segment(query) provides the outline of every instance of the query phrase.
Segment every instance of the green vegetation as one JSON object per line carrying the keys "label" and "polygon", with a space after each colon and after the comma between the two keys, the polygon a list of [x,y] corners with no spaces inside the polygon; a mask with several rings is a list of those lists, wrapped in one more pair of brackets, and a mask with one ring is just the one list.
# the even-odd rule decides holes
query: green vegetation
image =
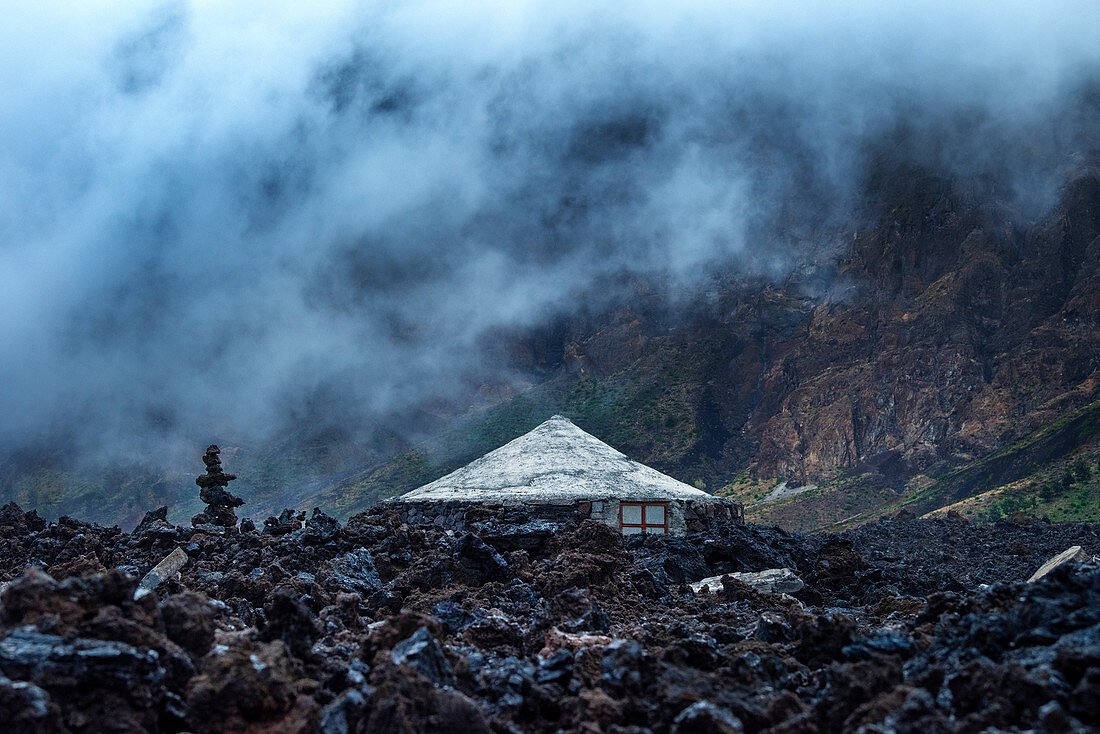
{"label": "green vegetation", "polygon": [[[1094,401],[1073,413],[1038,430],[1016,442],[979,460],[957,468],[940,477],[927,487],[903,502],[919,515],[988,491],[1030,479],[1037,485],[1034,492],[1037,496],[1045,492],[1047,503],[1051,501],[1075,483],[1076,461],[1072,467],[1064,461],[1067,456],[1096,441],[1100,432],[1100,401]],[[1089,470],[1082,456],[1083,473]],[[1058,466],[1057,478],[1051,470],[1052,466]],[[1041,480],[1035,481],[1036,475],[1042,475]]]}
{"label": "green vegetation", "polygon": [[1010,516],[1018,510],[1029,516],[1045,517],[1055,521],[1070,521],[1093,522],[1100,521],[1100,479],[1092,471],[1084,456],[1079,456],[1071,462],[1042,468],[1026,481],[1006,488],[984,507],[972,513],[976,520],[991,521]]}
{"label": "green vegetation", "polygon": [[139,521],[146,511],[161,505],[169,505],[173,521],[184,521],[201,508],[193,481],[181,476],[166,476],[137,465],[126,465],[94,474],[43,467],[22,474],[3,494],[25,508],[35,508],[45,517],[64,515],[110,524],[118,523],[122,528],[128,530]]}
{"label": "green vegetation", "polygon": [[731,481],[714,491],[715,495],[732,498],[748,506],[763,500],[781,482],[777,479],[771,478],[758,478],[752,475],[748,468],[744,468]]}

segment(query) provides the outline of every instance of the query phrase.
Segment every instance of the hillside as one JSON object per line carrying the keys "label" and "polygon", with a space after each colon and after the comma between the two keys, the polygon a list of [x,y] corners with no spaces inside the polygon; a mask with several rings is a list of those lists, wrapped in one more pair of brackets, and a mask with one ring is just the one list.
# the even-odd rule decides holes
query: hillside
{"label": "hillside", "polygon": [[[1067,184],[1059,201],[1042,219],[1023,226],[1007,207],[962,191],[948,181],[910,171],[906,189],[882,191],[873,201],[874,225],[851,233],[843,247],[780,282],[722,281],[682,310],[674,327],[667,312],[627,305],[596,326],[563,328],[552,351],[564,355],[554,376],[534,388],[483,413],[452,437],[420,449],[439,473],[529,428],[555,410],[637,458],[707,490],[749,501],[750,516],[796,528],[815,529],[907,508],[921,514],[986,494],[986,500],[959,509],[992,519],[1019,510],[1066,519],[1096,519],[1095,485],[1100,287],[1100,181],[1089,175]],[[812,489],[772,502],[754,504],[782,483]],[[368,492],[379,488],[371,474],[350,481]]]}
{"label": "hillside", "polygon": [[[465,403],[425,407],[411,431],[385,424],[341,431],[307,421],[269,446],[230,448],[227,459],[249,504],[242,511],[256,518],[289,506],[323,505],[344,518],[451,470],[559,413],[628,454],[697,487],[747,501],[750,517],[805,531],[859,522],[906,507],[921,515],[947,506],[990,519],[1019,510],[1069,520],[1097,519],[1097,355],[1100,349],[1100,179],[1088,174],[1071,179],[1047,214],[1030,222],[975,184],[945,179],[913,167],[887,165],[870,175],[863,208],[867,225],[841,232],[780,280],[721,273],[697,291],[672,297],[666,285],[649,281],[632,282],[628,296],[599,311],[552,318],[545,325],[498,335],[495,351],[525,386],[481,384]],[[6,465],[0,498],[38,507],[47,516],[74,513],[100,521],[134,523],[147,507],[166,502],[182,515],[197,509],[187,465],[173,471],[137,466],[96,473],[65,466],[63,458],[46,454]]]}

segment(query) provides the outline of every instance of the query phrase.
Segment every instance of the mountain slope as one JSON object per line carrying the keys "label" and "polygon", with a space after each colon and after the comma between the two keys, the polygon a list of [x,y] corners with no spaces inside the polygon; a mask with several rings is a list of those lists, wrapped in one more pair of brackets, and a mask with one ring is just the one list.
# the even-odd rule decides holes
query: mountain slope
{"label": "mountain slope", "polygon": [[[808,267],[777,284],[740,281],[722,284],[684,310],[675,328],[664,328],[663,319],[625,307],[599,327],[564,341],[559,351],[568,356],[553,380],[481,416],[481,432],[503,423],[524,430],[555,409],[640,460],[711,491],[758,493],[779,483],[821,486],[761,510],[760,518],[808,528],[824,527],[857,514],[866,519],[910,499],[922,513],[998,486],[999,477],[983,478],[976,462],[1032,440],[1046,452],[1013,450],[1040,470],[1061,461],[1082,442],[1038,440],[1046,431],[1063,436],[1096,399],[1100,330],[1100,181],[1089,175],[1068,184],[1056,206],[1038,222],[1021,227],[1018,215],[995,201],[958,190],[947,181],[909,171],[910,185],[901,192],[884,192],[874,207],[874,225],[853,233],[849,244],[834,253],[836,268]],[[958,486],[955,467],[970,467],[967,481]],[[1017,468],[1013,481],[1032,474]],[[473,439],[470,447],[492,448]]]}
{"label": "mountain slope", "polygon": [[[1083,518],[1091,480],[1060,482],[1065,466],[1093,456],[1092,420],[1100,384],[1100,179],[1084,174],[1071,181],[1045,216],[1030,222],[979,184],[944,179],[916,167],[884,163],[867,177],[862,225],[819,237],[823,242],[778,280],[720,272],[694,292],[671,295],[667,284],[640,279],[602,310],[549,317],[544,325],[497,336],[493,350],[514,372],[511,384],[483,384],[473,397],[423,409],[414,432],[384,424],[333,431],[318,415],[265,447],[243,447],[227,456],[227,468],[242,476],[237,488],[248,502],[242,513],[259,518],[282,507],[322,505],[345,518],[378,500],[432,480],[521,434],[557,412],[634,458],[695,486],[746,500],[750,517],[807,530],[859,522],[906,506],[923,513],[1001,489],[969,510],[987,515],[1024,508]],[[164,501],[183,514],[196,504],[185,470],[84,473],[58,460],[5,468],[0,494],[52,515],[78,511],[91,519],[134,523],[148,507]],[[784,481],[786,497],[760,502]]]}

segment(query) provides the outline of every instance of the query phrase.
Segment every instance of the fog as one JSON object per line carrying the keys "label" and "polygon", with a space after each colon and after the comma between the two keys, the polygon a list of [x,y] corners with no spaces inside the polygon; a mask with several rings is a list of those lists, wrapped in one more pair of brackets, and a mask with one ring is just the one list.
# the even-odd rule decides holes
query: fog
{"label": "fog", "polygon": [[621,273],[652,274],[687,290],[716,269],[778,278],[852,217],[871,151],[887,148],[947,174],[986,177],[1024,217],[1042,211],[1097,138],[1096,118],[1080,106],[1100,67],[1100,6],[1093,2],[737,2],[707,3],[501,2],[101,2],[8,4],[0,33],[0,436],[8,450],[61,438],[77,453],[113,456],[192,454],[210,435],[260,442],[291,420],[316,420],[318,400],[330,420],[365,424],[439,397],[452,397],[478,378],[508,380],[507,367],[485,357],[482,337],[495,328],[531,325],[584,304],[599,284]]}

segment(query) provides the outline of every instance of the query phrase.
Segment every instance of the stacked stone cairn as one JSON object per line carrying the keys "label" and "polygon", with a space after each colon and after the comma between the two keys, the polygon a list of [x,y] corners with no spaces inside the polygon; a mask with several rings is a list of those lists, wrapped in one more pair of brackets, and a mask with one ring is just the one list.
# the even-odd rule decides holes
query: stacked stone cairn
{"label": "stacked stone cairn", "polygon": [[219,456],[220,450],[218,446],[212,445],[206,449],[203,459],[206,469],[206,473],[196,478],[196,483],[200,488],[200,498],[207,506],[204,511],[192,517],[192,527],[207,526],[223,527],[227,530],[235,528],[238,519],[233,509],[244,504],[242,499],[228,492],[226,488],[229,482],[236,479],[236,475],[224,473]]}

